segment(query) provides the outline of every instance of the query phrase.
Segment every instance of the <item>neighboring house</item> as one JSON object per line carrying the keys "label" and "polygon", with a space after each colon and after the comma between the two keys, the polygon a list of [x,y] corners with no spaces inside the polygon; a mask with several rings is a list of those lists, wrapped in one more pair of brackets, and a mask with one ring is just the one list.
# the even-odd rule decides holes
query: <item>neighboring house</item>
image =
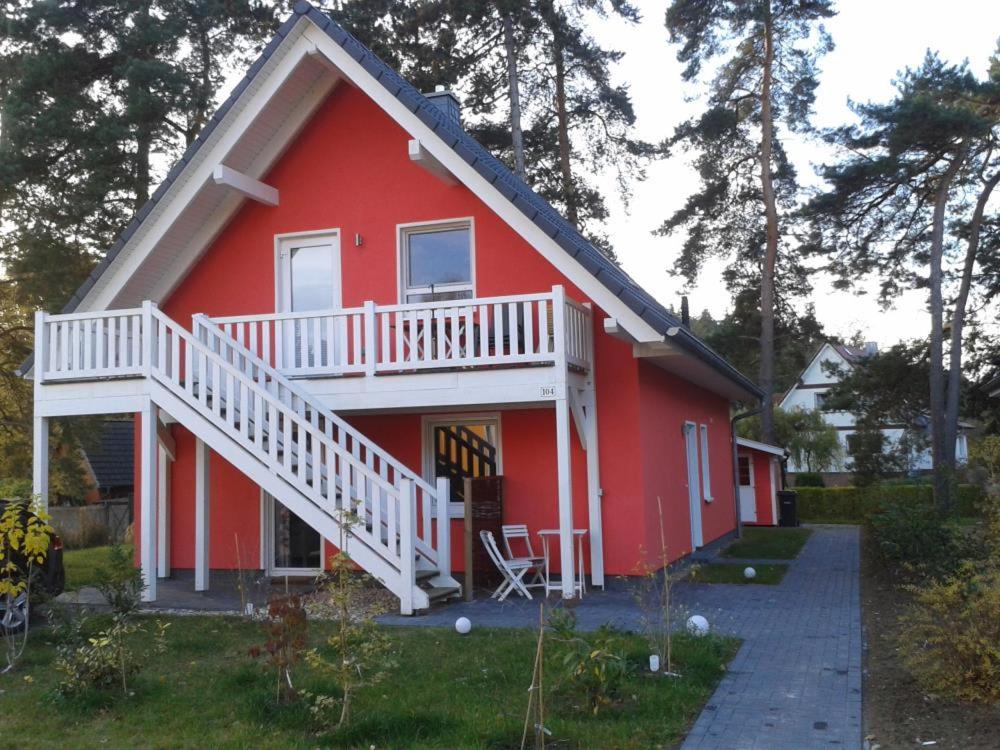
{"label": "neighboring house", "polygon": [[463,506],[454,499],[464,476],[502,476],[503,520],[558,532],[553,563],[564,597],[573,597],[577,565],[574,529],[585,531],[585,571],[597,586],[609,575],[629,574],[660,548],[657,503],[662,498],[670,557],[677,558],[732,531],[735,524],[730,408],[733,401],[757,402],[761,393],[461,129],[457,100],[446,91],[423,96],[330,19],[302,2],[63,313],[36,318],[35,486],[45,497],[47,418],[80,413],[136,413],[136,540],[148,600],[156,597],[156,578],[193,567],[196,590],[209,587],[209,569],[259,568],[276,575],[313,574],[323,567],[332,543],[341,543],[345,509],[357,513],[347,544],[353,559],[398,595],[403,613],[428,606],[433,594],[457,591]]}
{"label": "neighboring house", "polygon": [[751,525],[777,525],[779,520],[777,496],[781,480],[781,460],[787,455],[783,448],[744,438],[737,438],[737,475],[740,517],[741,523]]}
{"label": "neighboring house", "polygon": [[[877,353],[877,344],[868,341],[862,348],[827,342],[819,350],[799,376],[796,384],[791,387],[780,401],[779,406],[783,411],[821,409],[826,422],[837,429],[843,455],[837,465],[828,470],[829,473],[850,473],[852,464],[847,451],[847,439],[854,431],[857,420],[855,414],[844,411],[824,411],[824,401],[827,391],[841,379],[827,371],[831,365],[848,371],[864,359]],[[923,449],[913,454],[910,467],[912,471],[929,471],[932,467],[930,449]],[[890,445],[898,444],[904,432],[904,425],[886,425],[882,431]],[[956,461],[963,464],[967,459],[967,440],[965,434],[959,434],[956,443]],[[790,459],[787,468],[789,472],[799,472],[808,470],[806,466],[798,466]]]}
{"label": "neighboring house", "polygon": [[100,423],[100,443],[95,449],[84,452],[85,462],[94,489],[86,496],[86,502],[95,502],[102,499],[117,498],[129,498],[133,496],[133,490],[135,466],[135,428],[132,419],[107,419]]}

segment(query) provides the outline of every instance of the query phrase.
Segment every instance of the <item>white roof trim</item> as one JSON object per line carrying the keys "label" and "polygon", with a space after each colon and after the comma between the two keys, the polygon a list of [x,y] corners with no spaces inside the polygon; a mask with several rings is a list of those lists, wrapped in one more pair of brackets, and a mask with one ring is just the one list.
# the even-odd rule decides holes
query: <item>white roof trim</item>
{"label": "white roof trim", "polygon": [[737,445],[749,449],[768,453],[782,457],[786,455],[785,449],[772,445],[757,441],[751,440],[746,438],[738,437],[736,441]]}

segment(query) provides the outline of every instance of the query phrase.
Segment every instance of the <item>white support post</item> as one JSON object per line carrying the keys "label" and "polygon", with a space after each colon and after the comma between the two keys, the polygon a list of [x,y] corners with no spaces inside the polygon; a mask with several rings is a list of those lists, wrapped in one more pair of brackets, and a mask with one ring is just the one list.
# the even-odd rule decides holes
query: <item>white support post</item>
{"label": "white support post", "polygon": [[[47,510],[49,498],[49,421],[48,417],[34,416],[33,421],[33,494],[43,509]],[[37,416],[39,398],[44,377],[44,371],[48,361],[48,346],[45,334],[45,322],[46,314],[42,311],[36,311],[34,331],[35,335],[34,384],[35,411]]]}
{"label": "white support post", "polygon": [[570,416],[567,396],[564,391],[555,403],[557,459],[558,496],[561,583],[562,597],[568,599],[574,597],[575,591],[575,543],[573,531],[572,482],[571,474]]}
{"label": "white support post", "polygon": [[400,568],[401,580],[400,611],[402,615],[412,615],[414,610],[413,589],[416,585],[415,568],[416,509],[415,504],[415,489],[411,479],[404,478],[399,481],[399,506]]}
{"label": "white support post", "polygon": [[141,352],[143,372],[146,377],[150,377],[152,372],[153,353],[155,349],[153,330],[154,327],[152,311],[154,306],[151,301],[147,300],[142,303],[141,338]]}
{"label": "white support post", "polygon": [[592,585],[604,588],[602,511],[602,491],[600,483],[596,398],[591,382],[584,405],[586,412],[585,420],[586,442],[587,480],[589,532],[591,572]]}
{"label": "white support post", "polygon": [[196,442],[195,454],[195,591],[206,591],[209,587],[209,577],[210,547],[209,543],[210,525],[210,448],[199,438]]}
{"label": "white support post", "polygon": [[378,354],[378,344],[376,340],[376,307],[374,301],[369,300],[364,302],[364,311],[363,315],[364,331],[364,363],[366,376],[375,376]]}
{"label": "white support post", "polygon": [[[34,416],[33,424],[33,494],[37,501],[43,509],[47,510],[49,502],[49,418]],[[41,363],[35,362],[36,371],[41,367]]]}
{"label": "white support post", "polygon": [[167,578],[171,575],[170,552],[170,457],[166,448],[161,443],[158,447],[158,462],[157,481],[158,489],[157,498],[158,518],[157,569],[159,578]]}
{"label": "white support post", "polygon": [[142,600],[149,602],[156,600],[157,590],[157,506],[156,499],[157,493],[156,470],[157,437],[156,410],[151,400],[147,399],[140,412],[140,458],[141,466],[140,489],[140,563],[144,584]]}
{"label": "white support post", "polygon": [[450,496],[450,480],[446,477],[437,477],[436,482],[437,506],[437,525],[438,533],[437,542],[438,564],[438,575],[443,578],[451,576],[451,547],[450,543],[451,529],[451,521],[449,512]]}

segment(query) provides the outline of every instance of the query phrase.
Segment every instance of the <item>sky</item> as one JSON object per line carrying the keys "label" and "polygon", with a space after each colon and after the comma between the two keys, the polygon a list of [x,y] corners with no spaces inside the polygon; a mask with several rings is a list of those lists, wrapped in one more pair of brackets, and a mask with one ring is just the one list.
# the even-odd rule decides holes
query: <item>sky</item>
{"label": "sky", "polygon": [[[987,0],[842,0],[836,3],[839,14],[826,24],[837,48],[822,60],[814,123],[820,126],[836,126],[853,120],[847,101],[882,101],[893,96],[892,81],[900,69],[919,64],[928,48],[937,50],[945,60],[957,63],[967,58],[973,70],[982,75],[1000,34],[1000,1]],[[614,19],[596,22],[593,31],[602,44],[626,52],[615,71],[617,81],[629,83],[637,117],[636,136],[657,142],[671,133],[675,125],[701,110],[691,99],[699,90],[681,81],[681,70],[663,23],[668,0],[633,0],[644,18],[637,27]],[[684,237],[657,238],[650,233],[696,189],[697,180],[684,155],[653,163],[644,182],[636,184],[628,212],[615,200],[607,232],[625,269],[663,302],[678,307],[684,281],[668,274]],[[848,338],[857,332],[884,348],[900,340],[926,337],[929,326],[925,292],[909,292],[898,297],[890,310],[883,310],[875,298],[875,281],[861,286],[871,293],[861,296],[833,289],[828,278],[816,274],[812,299],[819,319],[830,333]],[[692,315],[706,308],[717,318],[725,314],[731,300],[719,276],[720,264],[707,265],[697,285],[688,290]],[[802,178],[815,181],[813,166],[827,153],[821,145],[799,139],[787,145]],[[604,191],[610,195],[616,191],[609,177]]]}

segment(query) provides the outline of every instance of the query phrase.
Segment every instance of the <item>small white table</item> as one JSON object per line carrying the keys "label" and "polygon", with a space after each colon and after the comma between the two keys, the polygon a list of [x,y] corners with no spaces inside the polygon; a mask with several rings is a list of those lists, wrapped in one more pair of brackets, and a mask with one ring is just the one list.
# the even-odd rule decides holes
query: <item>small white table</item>
{"label": "small white table", "polygon": [[[542,544],[543,550],[545,573],[545,591],[547,596],[550,591],[561,591],[561,581],[552,583],[550,577],[550,550],[549,541],[551,537],[559,538],[560,533],[559,529],[542,529],[537,532]],[[572,533],[577,543],[577,561],[576,566],[578,573],[574,589],[582,599],[586,589],[584,568],[583,541],[587,533],[587,529],[573,529]]]}

